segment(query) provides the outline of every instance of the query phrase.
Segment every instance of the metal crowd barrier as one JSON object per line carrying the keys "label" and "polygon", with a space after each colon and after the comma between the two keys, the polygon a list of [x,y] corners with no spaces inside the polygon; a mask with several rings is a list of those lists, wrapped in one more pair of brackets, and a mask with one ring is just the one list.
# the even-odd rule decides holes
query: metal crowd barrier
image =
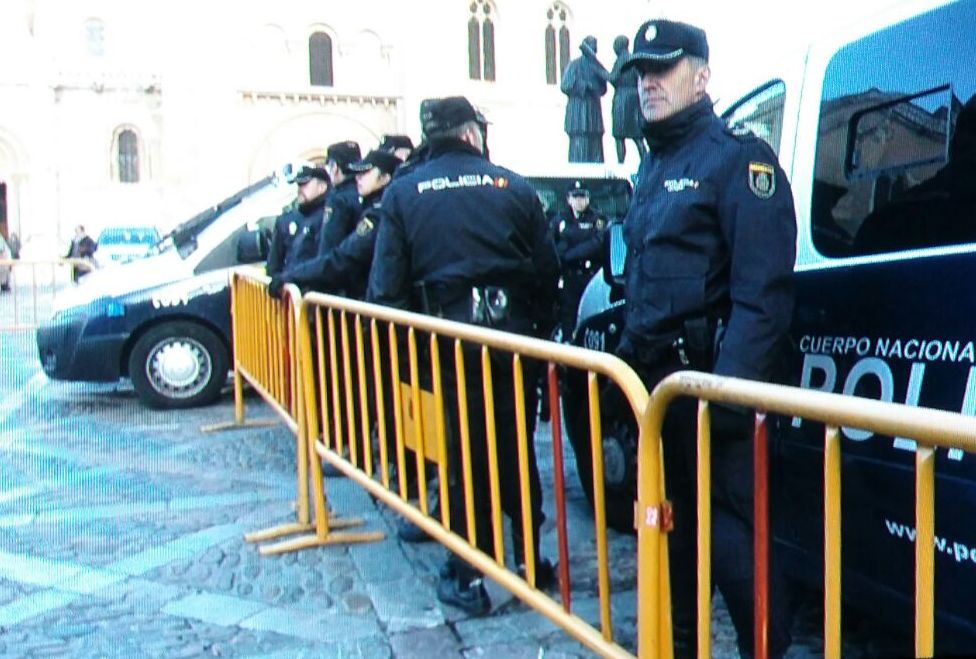
{"label": "metal crowd barrier", "polygon": [[[266,420],[245,420],[244,383],[250,385],[294,433],[296,440],[296,521],[245,534],[247,542],[265,542],[298,533],[312,532],[310,536],[261,546],[259,552],[266,555],[332,543],[374,541],[382,538],[383,534],[369,533],[355,535],[330,533],[334,529],[362,525],[360,518],[336,518],[326,505],[320,460],[313,459],[304,410],[306,399],[302,394],[301,361],[298,357],[301,292],[295,285],[285,285],[281,299],[272,298],[267,294],[268,277],[253,272],[235,271],[230,273],[233,332],[233,358],[235,417],[233,422],[213,424],[205,427],[204,432],[247,426],[268,425]],[[311,498],[315,518],[310,510],[310,480],[314,489]]]}
{"label": "metal crowd barrier", "polygon": [[[917,441],[915,470],[916,492],[915,585],[915,652],[918,657],[932,657],[934,650],[934,468],[936,447],[976,452],[976,423],[972,417],[946,411],[882,402],[868,399],[691,372],[679,372],[665,379],[653,391],[649,401],[647,437],[659,438],[666,408],[679,395],[699,399],[698,453],[698,557],[710,557],[710,423],[709,402],[737,404],[757,410],[754,438],[755,508],[756,529],[754,562],[756,567],[755,657],[768,657],[766,632],[768,617],[767,578],[769,541],[768,506],[767,413],[771,413],[824,423],[824,656],[841,657],[841,532],[840,427],[853,427],[888,436],[911,438]],[[699,559],[698,641],[699,657],[710,657],[710,561]],[[657,468],[656,441],[640,444],[638,474],[653,473]],[[652,487],[641,476],[639,497],[642,502],[654,493],[644,491]],[[658,537],[652,530],[639,527],[638,533]]]}
{"label": "metal crowd barrier", "polygon": [[16,259],[0,259],[0,268],[10,268],[8,285],[10,290],[0,292],[0,331],[11,331],[35,329],[41,321],[49,317],[56,298],[72,285],[72,272],[76,268],[80,271],[92,269],[92,264],[88,260],[59,258],[50,260],[36,259],[26,260]]}
{"label": "metal crowd barrier", "polygon": [[[606,657],[634,656],[615,641],[611,612],[611,593],[605,513],[600,405],[601,383],[610,380],[618,386],[641,429],[648,394],[634,372],[616,356],[328,295],[306,293],[299,322],[299,362],[303,371],[306,423],[313,451],[377,498],[591,649]],[[595,523],[592,541],[597,556],[596,579],[599,601],[598,628],[574,613],[571,598],[571,577],[558,399],[557,366],[585,371],[588,387],[589,426],[594,479]],[[547,382],[552,412],[555,492],[543,492],[543,498],[555,501],[558,542],[559,601],[535,587],[534,530],[529,520],[528,433],[535,410],[525,409],[524,388],[536,385],[524,376],[528,359],[548,364]],[[503,538],[497,432],[493,411],[495,394],[492,372],[501,357],[511,368],[515,407],[519,483],[526,572],[524,579],[506,561]],[[488,455],[488,474],[494,555],[483,553],[469,538],[475,536],[469,411],[464,346],[476,347],[481,362]],[[638,600],[639,624],[644,631],[641,656],[671,656],[665,532],[662,524],[655,533],[643,534],[638,571],[647,577]],[[451,450],[447,418],[456,417],[464,498],[465,528],[451,529],[447,455]],[[645,506],[661,508],[663,484],[659,464],[645,473],[649,486]],[[441,516],[434,518],[427,502],[427,470],[437,473]],[[445,380],[456,382],[457,410],[445,410]],[[453,351],[454,378],[441,372],[443,350]],[[416,475],[417,504],[411,503],[406,474]]]}
{"label": "metal crowd barrier", "polygon": [[[299,471],[299,491],[309,476],[314,489],[316,522],[292,525],[291,532],[315,529],[311,535],[261,549],[266,554],[334,543],[373,540],[376,536],[331,533],[343,523],[329,518],[319,457],[603,657],[635,656],[614,640],[603,482],[601,392],[607,380],[619,387],[638,427],[638,497],[634,507],[637,532],[637,657],[672,656],[667,541],[671,513],[665,497],[660,432],[667,406],[678,396],[698,398],[698,556],[710,557],[710,402],[732,403],[757,410],[755,432],[756,606],[755,657],[768,656],[766,571],[768,566],[767,413],[798,417],[825,424],[824,447],[825,616],[824,627],[825,656],[840,657],[840,427],[855,427],[886,435],[916,439],[916,655],[929,657],[933,652],[934,488],[934,446],[976,451],[976,423],[960,414],[691,372],[679,372],[662,381],[650,396],[630,367],[611,355],[326,295],[308,294],[298,304],[297,291],[288,290],[288,303],[298,314],[291,331],[249,320],[251,338],[238,337],[245,323],[235,323],[235,352],[241,353],[240,375],[251,382],[279,382],[277,391],[289,390],[300,464],[307,461],[311,472]],[[559,601],[535,588],[532,527],[522,526],[527,573],[524,578],[507,566],[503,545],[495,418],[486,413],[494,556],[482,552],[470,541],[474,529],[465,371],[463,346],[476,346],[482,363],[485,412],[493,410],[492,355],[505,354],[511,359],[515,395],[519,486],[525,521],[528,501],[527,450],[529,426],[523,399],[525,360],[546,362],[553,435],[554,491],[542,495],[555,503],[558,544]],[[599,620],[594,626],[573,612],[557,377],[568,368],[585,372],[593,480],[594,524]],[[466,515],[464,530],[451,528],[447,482],[448,416],[457,413]],[[269,315],[265,277],[234,277],[235,318],[292,318],[292,314]],[[711,655],[710,612],[711,574],[709,560],[699,560],[698,656]],[[445,411],[441,349],[454,351],[458,409]],[[292,358],[290,387],[281,388],[283,364],[246,367],[267,352]],[[437,474],[442,509],[439,518],[430,513],[426,494],[428,468]],[[404,474],[416,474],[417,504],[412,503]],[[274,339],[275,334],[292,336],[287,348]],[[281,411],[282,397],[270,396]]]}

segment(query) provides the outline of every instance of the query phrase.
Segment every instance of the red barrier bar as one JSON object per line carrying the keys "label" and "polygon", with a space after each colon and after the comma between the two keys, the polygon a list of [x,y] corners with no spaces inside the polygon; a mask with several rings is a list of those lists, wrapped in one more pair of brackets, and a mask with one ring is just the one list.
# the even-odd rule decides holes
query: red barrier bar
{"label": "red barrier bar", "polygon": [[554,479],[558,543],[558,565],[560,592],[564,610],[571,613],[571,585],[569,569],[565,493],[565,484],[561,427],[560,401],[558,391],[557,370],[555,364],[549,362],[547,375],[550,417],[552,434]]}
{"label": "red barrier bar", "polygon": [[766,659],[768,655],[768,587],[769,531],[768,452],[766,414],[757,411],[755,415],[754,446],[754,526],[754,561],[755,569],[754,578],[755,600],[754,618],[755,622],[754,637],[754,656],[758,659]]}

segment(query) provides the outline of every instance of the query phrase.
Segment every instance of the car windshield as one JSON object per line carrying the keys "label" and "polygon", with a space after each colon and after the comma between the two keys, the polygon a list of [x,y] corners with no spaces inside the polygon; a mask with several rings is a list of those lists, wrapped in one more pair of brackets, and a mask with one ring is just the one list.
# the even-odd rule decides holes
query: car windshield
{"label": "car windshield", "polygon": [[140,245],[148,247],[154,245],[158,240],[159,236],[157,231],[152,228],[144,228],[120,227],[105,229],[98,237],[97,242],[99,246],[118,245]]}

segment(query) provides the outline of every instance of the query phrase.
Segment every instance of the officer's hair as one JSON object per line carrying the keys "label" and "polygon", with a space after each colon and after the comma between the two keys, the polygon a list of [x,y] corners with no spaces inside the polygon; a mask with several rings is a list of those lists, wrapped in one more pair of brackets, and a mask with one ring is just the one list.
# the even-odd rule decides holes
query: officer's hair
{"label": "officer's hair", "polygon": [[688,55],[687,58],[694,71],[696,71],[709,66],[708,61],[701,57],[692,55]]}
{"label": "officer's hair", "polygon": [[449,129],[428,134],[427,139],[444,139],[448,138],[461,139],[466,132],[471,129],[480,130],[479,124],[475,120],[470,120],[456,127]]}

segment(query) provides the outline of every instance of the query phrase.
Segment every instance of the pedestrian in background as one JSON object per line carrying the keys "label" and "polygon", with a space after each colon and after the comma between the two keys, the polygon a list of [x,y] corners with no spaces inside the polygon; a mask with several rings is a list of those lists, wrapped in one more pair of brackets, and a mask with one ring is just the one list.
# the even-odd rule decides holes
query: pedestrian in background
{"label": "pedestrian in background", "polygon": [[[632,57],[622,69],[635,68],[639,75],[639,96],[650,153],[642,159],[633,200],[625,219],[624,234],[629,251],[625,287],[627,303],[625,330],[617,353],[637,371],[649,391],[672,371],[690,369],[762,381],[772,381],[781,367],[792,314],[796,227],[791,188],[771,148],[752,134],[734,131],[716,116],[706,90],[710,75],[706,34],[698,27],[666,20],[650,20],[637,30]],[[743,657],[754,655],[753,472],[752,415],[745,409],[713,403],[710,407],[712,432],[711,537],[713,578],[728,606]],[[666,495],[673,505],[674,529],[668,534],[675,657],[696,656],[696,401],[683,397],[671,404],[662,429]],[[788,604],[783,580],[774,561],[769,570],[769,657],[782,657],[790,643]]]}
{"label": "pedestrian in background", "polygon": [[75,227],[75,233],[68,251],[65,258],[79,259],[87,261],[90,265],[84,265],[74,264],[71,266],[72,280],[76,283],[93,268],[93,257],[97,247],[97,242],[88,235],[83,225],[80,224]]}
{"label": "pedestrian in background", "polygon": [[[370,301],[459,321],[525,334],[546,335],[552,318],[541,311],[552,308],[559,265],[537,195],[525,179],[511,171],[492,164],[486,157],[486,120],[464,97],[425,100],[423,105],[422,126],[429,154],[408,173],[396,177],[386,191],[368,293]],[[510,356],[491,352],[502,510],[510,517],[516,564],[525,573],[512,362]],[[491,516],[480,346],[464,344],[464,372],[467,388],[474,513],[478,548],[490,556],[494,551]],[[451,529],[467,536],[458,421],[457,385],[451,340],[441,347],[443,386],[449,433],[448,461]],[[483,615],[491,609],[480,572],[452,553],[441,570],[437,598],[472,615]],[[554,581],[554,568],[538,552],[539,530],[543,520],[541,488],[534,450],[534,416],[528,418],[528,454],[530,527],[534,530],[537,584],[542,588]],[[525,387],[526,410],[534,410],[534,387]],[[534,382],[536,364],[525,367],[525,381]],[[467,181],[465,185],[442,185],[442,181]]]}

